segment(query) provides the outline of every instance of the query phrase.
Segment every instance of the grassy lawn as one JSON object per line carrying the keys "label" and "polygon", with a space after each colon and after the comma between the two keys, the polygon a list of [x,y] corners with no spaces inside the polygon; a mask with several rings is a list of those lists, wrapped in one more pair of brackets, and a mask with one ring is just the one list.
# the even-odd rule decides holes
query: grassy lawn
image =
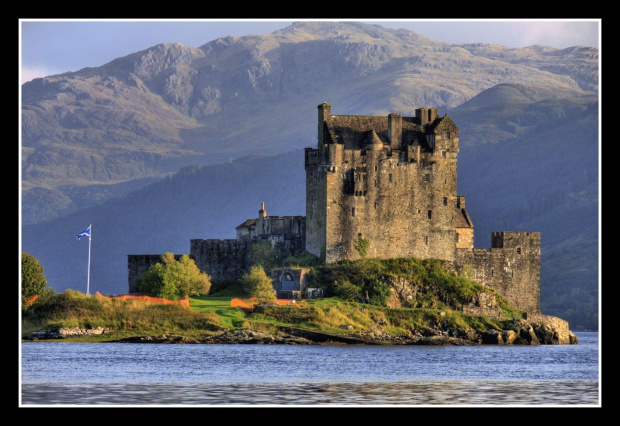
{"label": "grassy lawn", "polygon": [[231,296],[195,296],[190,298],[190,306],[192,310],[199,312],[211,312],[217,314],[221,319],[221,326],[232,329],[237,328],[242,328],[248,317],[246,313],[241,308],[235,307],[236,308],[231,307]]}

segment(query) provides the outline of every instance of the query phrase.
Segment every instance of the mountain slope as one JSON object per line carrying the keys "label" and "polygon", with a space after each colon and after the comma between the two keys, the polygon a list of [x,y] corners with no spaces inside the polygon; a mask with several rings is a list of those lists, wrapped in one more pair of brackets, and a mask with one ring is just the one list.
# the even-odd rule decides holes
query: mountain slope
{"label": "mountain slope", "polygon": [[[566,96],[543,100],[531,99],[512,102],[495,102],[503,92],[530,93],[537,88],[501,85],[484,92],[468,106],[464,105],[450,111],[450,115],[461,128],[461,147],[459,155],[458,193],[466,197],[468,210],[475,227],[475,247],[489,247],[491,231],[538,231],[542,232],[541,304],[544,313],[567,319],[573,327],[596,329],[598,318],[598,125],[598,101],[596,97]],[[105,293],[127,292],[127,254],[188,253],[190,238],[234,238],[234,228],[248,218],[256,217],[261,202],[265,201],[268,215],[305,215],[305,175],[302,149],[278,155],[253,155],[226,164],[187,167],[178,173],[119,198],[43,224],[23,227],[23,248],[41,260],[51,285],[58,290],[68,288],[83,289],[86,281],[87,246],[83,240],[76,241],[75,235],[89,224],[93,224],[91,289]],[[502,136],[483,144],[476,141],[489,133]],[[506,122],[519,123],[516,127]]]}
{"label": "mountain slope", "polygon": [[316,124],[306,118],[316,114],[316,105],[328,100],[339,114],[383,114],[394,111],[410,115],[419,106],[456,107],[489,87],[505,82],[544,85],[548,90],[562,92],[597,88],[598,50],[537,48],[513,49],[487,45],[452,45],[435,41],[410,31],[389,29],[364,23],[301,22],[270,34],[221,38],[194,49],[177,43],[163,44],[120,58],[102,66],[34,80],[22,86],[22,158],[24,223],[37,223],[90,206],[144,184],[139,179],[165,176],[184,165],[219,163],[254,152],[280,153],[316,143]]}
{"label": "mountain slope", "polygon": [[[596,97],[569,94],[552,99],[525,101],[505,101],[504,92],[531,93],[539,88],[501,85],[490,89],[450,112],[455,122],[461,124],[462,143],[459,158],[459,193],[466,196],[468,211],[474,222],[476,247],[490,247],[490,232],[503,230],[541,231],[541,309],[547,314],[558,316],[568,320],[574,328],[596,329],[598,322],[598,280],[599,192],[599,136],[598,132],[599,106]],[[472,139],[485,138],[484,144]]]}

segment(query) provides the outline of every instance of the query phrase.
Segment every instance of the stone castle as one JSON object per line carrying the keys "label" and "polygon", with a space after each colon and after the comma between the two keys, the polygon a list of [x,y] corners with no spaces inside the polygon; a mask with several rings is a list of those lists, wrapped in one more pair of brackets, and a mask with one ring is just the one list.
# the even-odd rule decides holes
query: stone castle
{"label": "stone castle", "polygon": [[[236,228],[236,238],[227,240],[197,239],[190,240],[190,255],[200,269],[211,275],[213,281],[234,280],[251,267],[251,245],[264,239],[276,245],[284,257],[307,251],[329,263],[344,259],[358,259],[360,255],[355,247],[360,238],[368,242],[367,257],[379,258],[414,257],[421,259],[446,259],[448,268],[459,274],[467,274],[474,280],[497,291],[512,306],[531,315],[540,315],[539,293],[540,275],[540,232],[494,232],[491,236],[491,249],[474,248],[474,226],[465,206],[465,197],[457,195],[457,158],[459,150],[459,129],[449,115],[439,117],[436,108],[417,108],[413,118],[394,113],[384,116],[331,115],[331,105],[324,103],[318,106],[318,147],[305,149],[306,189],[306,216],[268,216],[263,202],[256,219],[248,219]],[[135,292],[140,275],[160,259],[159,255],[128,255],[129,293]]]}

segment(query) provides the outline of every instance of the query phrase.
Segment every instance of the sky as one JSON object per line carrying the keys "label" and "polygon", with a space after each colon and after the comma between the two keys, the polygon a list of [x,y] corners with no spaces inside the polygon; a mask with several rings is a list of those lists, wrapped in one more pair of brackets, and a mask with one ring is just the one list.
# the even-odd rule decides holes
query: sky
{"label": "sky", "polygon": [[[98,67],[120,57],[166,42],[178,42],[191,47],[198,47],[220,37],[270,33],[287,26],[294,22],[308,19],[272,20],[99,20],[21,19],[19,23],[20,80],[22,84],[34,78],[78,70],[87,67]],[[358,19],[354,20],[397,29],[402,28],[411,30],[435,40],[451,43],[488,43],[499,44],[509,47],[524,47],[536,44],[564,48],[578,45],[600,47],[601,35],[601,19],[550,20],[546,19],[526,20],[378,20]],[[345,21],[348,19],[329,19],[333,21]]]}

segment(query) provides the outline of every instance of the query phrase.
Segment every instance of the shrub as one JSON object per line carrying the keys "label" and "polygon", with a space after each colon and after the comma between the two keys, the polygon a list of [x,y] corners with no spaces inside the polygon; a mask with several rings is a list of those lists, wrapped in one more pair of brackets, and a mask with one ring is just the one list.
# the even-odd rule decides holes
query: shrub
{"label": "shrub", "polygon": [[354,247],[357,252],[361,258],[365,258],[366,256],[370,241],[369,240],[364,238],[360,235],[358,235],[358,238],[354,245]]}
{"label": "shrub", "polygon": [[38,259],[26,252],[22,252],[21,259],[21,295],[23,308],[27,309],[35,303],[45,300],[54,294],[54,290],[49,287],[44,273],[44,269]]}
{"label": "shrub", "polygon": [[255,265],[257,266],[252,266],[249,272],[244,274],[240,280],[242,286],[250,297],[254,297],[264,301],[272,301],[276,300],[276,293],[273,287],[271,279],[267,276],[263,266]]}
{"label": "shrub", "polygon": [[252,244],[251,249],[252,265],[256,266],[260,266],[265,270],[269,271],[276,265],[277,259],[276,251],[269,240],[263,240],[259,242]]}
{"label": "shrub", "polygon": [[172,300],[176,300],[183,299],[191,295],[201,295],[208,294],[211,287],[211,277],[205,273],[199,270],[194,261],[186,253],[177,261],[172,253],[168,252],[162,256],[162,263],[158,263],[152,266],[147,272],[142,275],[138,284],[138,291],[153,297],[160,297]]}

